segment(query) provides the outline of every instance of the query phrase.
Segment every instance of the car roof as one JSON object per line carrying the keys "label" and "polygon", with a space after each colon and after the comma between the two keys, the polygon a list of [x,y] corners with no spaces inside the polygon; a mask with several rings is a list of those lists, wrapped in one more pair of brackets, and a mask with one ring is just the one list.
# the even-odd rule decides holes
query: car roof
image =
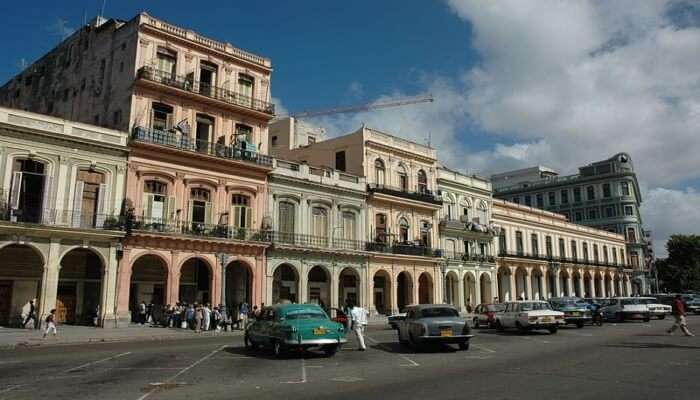
{"label": "car roof", "polygon": [[428,308],[433,308],[438,307],[445,308],[449,308],[457,310],[458,309],[454,306],[449,304],[418,304],[414,305],[406,306],[406,310],[407,309],[411,308],[416,310],[420,310]]}
{"label": "car roof", "polygon": [[517,300],[513,301],[508,301],[504,303],[532,303],[536,302],[543,303],[547,303],[547,301],[541,300]]}
{"label": "car roof", "polygon": [[294,303],[290,303],[288,304],[276,304],[269,307],[278,310],[282,312],[286,312],[296,310],[302,310],[311,308],[321,310],[323,309],[319,305],[311,303],[298,304]]}

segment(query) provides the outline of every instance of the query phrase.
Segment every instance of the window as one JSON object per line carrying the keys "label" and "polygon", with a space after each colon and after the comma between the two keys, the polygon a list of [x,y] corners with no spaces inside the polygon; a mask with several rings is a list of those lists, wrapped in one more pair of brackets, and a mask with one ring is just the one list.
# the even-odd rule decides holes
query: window
{"label": "window", "polygon": [[625,206],[624,208],[625,216],[634,216],[634,210],[633,206]]}
{"label": "window", "polygon": [[200,229],[202,225],[211,223],[211,208],[210,191],[202,188],[193,188],[190,192],[189,208],[190,216],[190,222],[191,220],[193,229]]}
{"label": "window", "polygon": [[357,231],[356,226],[356,218],[355,213],[347,211],[342,213],[342,221],[343,239],[351,240],[355,240]]}
{"label": "window", "polygon": [[465,240],[463,244],[464,244],[464,254],[468,256],[470,254],[471,242]]}
{"label": "window", "polygon": [[100,117],[99,114],[95,114],[93,118],[93,121],[94,125],[99,125],[100,121]]}
{"label": "window", "polygon": [[473,219],[474,222],[481,224],[486,224],[488,223],[488,219],[487,217],[488,211],[486,203],[483,201],[481,201],[478,206],[476,211],[476,215]]}
{"label": "window", "polygon": [[548,195],[548,204],[549,206],[553,206],[556,205],[556,196],[555,192],[549,192]]}
{"label": "window", "polygon": [[611,197],[611,187],[609,183],[606,183],[602,185],[603,192],[603,196],[604,198],[608,198]]}
{"label": "window", "polygon": [[40,222],[43,214],[42,210],[48,208],[46,203],[50,197],[43,193],[46,193],[51,182],[51,178],[45,175],[45,166],[43,163],[29,159],[15,159],[14,163],[10,196],[10,207],[17,212],[13,215],[18,215],[23,222]]}
{"label": "window", "polygon": [[551,258],[553,255],[553,248],[552,237],[550,236],[546,236],[546,255]]}
{"label": "window", "polygon": [[578,258],[577,249],[577,245],[576,241],[572,240],[571,243],[571,247],[572,259],[577,260]]}
{"label": "window", "polygon": [[634,267],[639,267],[639,256],[636,254],[631,254],[630,258],[631,264]]}
{"label": "window", "polygon": [[375,241],[383,243],[387,243],[387,219],[385,214],[375,214]]}
{"label": "window", "polygon": [[634,228],[633,227],[629,227],[628,229],[627,227],[627,241],[632,242],[636,242],[636,232]]}
{"label": "window", "polygon": [[325,238],[328,236],[328,210],[322,207],[312,207],[312,235]]}
{"label": "window", "polygon": [[581,188],[579,187],[573,188],[574,202],[577,203],[582,201],[581,192]]}
{"label": "window", "polygon": [[105,218],[104,214],[106,207],[106,186],[104,183],[104,174],[88,170],[79,170],[75,189],[73,213],[73,227],[85,227],[102,226]]}
{"label": "window", "polygon": [[586,190],[587,190],[587,200],[595,200],[595,188],[592,186],[588,186]]}
{"label": "window", "polygon": [[499,252],[504,255],[507,251],[506,232],[506,230],[505,229],[501,229],[499,233]]}
{"label": "window", "polygon": [[592,209],[588,209],[588,218],[589,220],[593,220],[597,219],[597,209],[595,208],[590,208]]}
{"label": "window", "polygon": [[561,238],[560,238],[558,242],[559,244],[559,256],[563,258],[565,258],[566,257],[565,240]]}
{"label": "window", "polygon": [[375,159],[375,183],[378,185],[384,185],[385,183],[385,167],[384,163],[381,159],[377,159],[376,161]]}
{"label": "window", "polygon": [[518,197],[514,197],[512,201],[512,202],[516,204],[520,204],[520,198]]}
{"label": "window", "polygon": [[484,256],[488,255],[488,248],[486,243],[481,242],[479,243],[480,255]]}
{"label": "window", "polygon": [[210,144],[214,131],[214,119],[206,115],[201,114],[197,114],[196,119],[196,138],[196,150],[199,152],[208,153],[210,150]]}
{"label": "window", "polygon": [[568,190],[561,190],[560,194],[561,198],[561,203],[564,204],[568,204],[569,200],[568,199]]}
{"label": "window", "polygon": [[408,173],[407,175],[406,169],[403,165],[399,165],[398,169],[399,187],[401,191],[407,192],[409,187],[408,178]]}
{"label": "window", "polygon": [[521,231],[516,231],[516,251],[518,255],[523,255],[524,253],[523,239],[523,235]]}
{"label": "window", "polygon": [[427,193],[428,191],[427,175],[426,174],[423,170],[419,170],[417,175],[418,181],[418,192],[421,193]]}
{"label": "window", "polygon": [[250,229],[252,224],[252,215],[251,200],[249,196],[238,194],[233,194],[232,197],[231,209],[230,213],[231,217],[230,223],[233,227]]}
{"label": "window", "polygon": [[618,263],[617,252],[614,248],[612,250],[612,254],[613,264],[617,265]]}
{"label": "window", "polygon": [[399,222],[399,239],[401,243],[405,243],[409,241],[409,233],[410,227],[408,222],[405,218],[401,218]]}
{"label": "window", "polygon": [[533,234],[535,233],[531,234],[531,243],[532,253],[534,256],[538,256],[539,252],[538,239],[537,234]]}
{"label": "window", "polygon": [[531,195],[525,195],[524,198],[524,202],[526,206],[532,206],[532,202]]}
{"label": "window", "polygon": [[212,63],[204,61],[200,61],[199,80],[199,92],[206,96],[212,96],[213,88],[216,86],[217,78],[218,66]]}
{"label": "window", "polygon": [[630,196],[630,190],[629,183],[627,182],[621,182],[621,194],[624,196]]}
{"label": "window", "polygon": [[421,221],[421,223],[420,228],[421,226],[420,235],[420,241],[421,245],[425,247],[430,247],[431,245],[430,234],[430,222],[426,221]]}
{"label": "window", "polygon": [[598,246],[597,244],[593,244],[593,257],[595,262],[597,263],[599,260],[599,251]]}
{"label": "window", "polygon": [[574,214],[574,220],[577,222],[579,222],[583,220],[583,213],[580,211],[576,211]]}
{"label": "window", "polygon": [[278,139],[278,137],[276,136],[272,136],[271,141],[271,145],[273,146],[277,145]]}
{"label": "window", "polygon": [[231,142],[238,144],[245,142],[245,144],[241,146],[246,148],[251,147],[256,147],[253,143],[253,127],[243,124],[238,124],[238,122],[235,126],[234,135],[236,139]]}
{"label": "window", "polygon": [[163,78],[168,79],[174,79],[176,72],[176,65],[177,53],[169,49],[162,47],[158,47],[157,52],[157,58],[156,62],[158,71],[163,74]]}
{"label": "window", "polygon": [[567,221],[571,221],[571,216],[570,212],[565,212],[561,213],[563,214]]}
{"label": "window", "polygon": [[588,261],[589,257],[588,250],[588,243],[583,242],[583,257],[584,261]]}
{"label": "window", "polygon": [[544,199],[543,194],[540,193],[536,195],[536,203],[538,208],[544,208]]}
{"label": "window", "polygon": [[142,207],[143,215],[146,223],[160,223],[162,220],[170,218],[171,212],[174,212],[174,197],[167,198],[167,185],[162,182],[154,180],[149,180],[144,182],[144,195]]}
{"label": "window", "polygon": [[614,208],[609,206],[604,208],[605,216],[606,218],[610,218],[614,217]]}
{"label": "window", "polygon": [[621,264],[625,264],[625,254],[623,249],[619,249],[620,257],[620,262]]}
{"label": "window", "polygon": [[346,155],[345,151],[337,151],[335,154],[335,169],[341,171],[346,171]]}
{"label": "window", "polygon": [[606,265],[609,261],[608,250],[607,246],[604,245],[602,248],[603,254],[603,260]]}
{"label": "window", "polygon": [[316,140],[316,138],[312,136],[307,136],[307,145],[311,145],[315,144]]}
{"label": "window", "polygon": [[166,131],[173,127],[173,107],[165,104],[157,103],[152,103],[152,129],[159,131]]}
{"label": "window", "polygon": [[248,75],[240,74],[238,81],[238,86],[239,102],[243,105],[251,106],[252,101],[254,90],[254,78]]}
{"label": "window", "polygon": [[113,116],[113,123],[115,126],[121,124],[122,117],[121,112],[121,110],[116,110],[118,111],[114,111]]}
{"label": "window", "polygon": [[287,201],[283,201],[278,204],[278,220],[279,240],[288,243],[293,241],[295,230],[295,205],[292,203]]}

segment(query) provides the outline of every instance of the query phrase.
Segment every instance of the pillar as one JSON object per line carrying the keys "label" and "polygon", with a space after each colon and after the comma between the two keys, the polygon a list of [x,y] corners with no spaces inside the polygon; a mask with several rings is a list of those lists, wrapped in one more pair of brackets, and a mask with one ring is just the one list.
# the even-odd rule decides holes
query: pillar
{"label": "pillar", "polygon": [[56,301],[59,275],[60,271],[60,240],[52,239],[49,245],[49,250],[46,258],[46,262],[42,278],[42,285],[39,303],[40,323],[45,320],[46,316],[50,313],[50,310],[56,308]]}
{"label": "pillar", "polygon": [[390,288],[391,290],[390,294],[391,298],[391,310],[392,308],[391,314],[395,314],[399,312],[398,303],[398,274],[392,273],[391,280],[392,280]]}
{"label": "pillar", "polygon": [[508,295],[509,295],[509,299],[507,299],[512,301],[517,299],[516,291],[517,289],[515,274],[516,269],[513,267],[508,267],[509,273],[509,286],[510,284]]}
{"label": "pillar", "polygon": [[568,296],[572,296],[574,295],[573,284],[573,276],[572,271],[569,270],[568,272],[567,281],[567,291],[566,295]]}
{"label": "pillar", "polygon": [[584,283],[583,274],[579,273],[579,277],[578,284],[579,292],[581,297],[585,297],[585,292]]}
{"label": "pillar", "polygon": [[298,291],[299,289],[298,298],[298,302],[301,304],[308,302],[308,275],[309,269],[306,263],[304,261],[300,265],[300,273],[298,285]]}
{"label": "pillar", "polygon": [[542,285],[541,283],[542,299],[546,300],[550,297],[549,294],[548,272],[548,271],[547,267],[541,267],[542,273]]}
{"label": "pillar", "polygon": [[[341,269],[334,266],[331,270],[330,285],[330,306],[333,308],[338,308],[339,304],[339,300],[340,292],[339,290],[340,280],[339,272],[336,270]],[[358,299],[358,303],[361,303],[362,300],[359,296]],[[359,291],[359,282],[356,282],[357,288]],[[357,305],[362,306],[361,304]]]}
{"label": "pillar", "polygon": [[102,290],[102,298],[100,308],[101,314],[99,317],[101,320],[100,325],[105,328],[112,328],[117,326],[116,309],[116,303],[117,295],[116,291],[117,283],[117,253],[115,244],[113,243],[108,250],[108,256],[104,270]]}
{"label": "pillar", "polygon": [[[481,282],[481,275],[478,270],[477,270],[475,274],[476,277],[474,295],[474,303],[470,305],[472,306],[472,311],[478,304],[482,303]],[[493,300],[488,298],[486,302],[490,302]]]}
{"label": "pillar", "polygon": [[[466,311],[467,298],[465,296],[466,292],[464,287],[465,285],[464,284],[465,280],[463,279],[459,280],[459,278],[457,284],[458,289],[457,302],[457,307],[460,312],[462,311]],[[474,307],[473,303],[471,306]],[[465,279],[466,277],[468,275],[465,275]]]}
{"label": "pillar", "polygon": [[529,300],[533,300],[534,296],[533,297],[532,286],[532,269],[527,267],[526,271],[525,280],[526,280],[525,289],[526,289],[525,298]]}
{"label": "pillar", "polygon": [[554,277],[555,284],[554,297],[558,297],[561,296],[562,289],[561,286],[561,271],[557,271]]}
{"label": "pillar", "polygon": [[591,298],[596,298],[595,278],[595,277],[591,272],[591,278],[589,281],[589,290]]}
{"label": "pillar", "polygon": [[626,281],[625,279],[625,284],[627,292],[627,296],[630,296],[632,292],[632,289],[631,282],[628,275]]}

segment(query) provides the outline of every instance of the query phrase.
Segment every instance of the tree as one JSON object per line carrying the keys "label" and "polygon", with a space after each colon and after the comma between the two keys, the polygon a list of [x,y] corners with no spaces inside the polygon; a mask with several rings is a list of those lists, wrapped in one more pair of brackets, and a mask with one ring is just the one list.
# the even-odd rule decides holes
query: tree
{"label": "tree", "polygon": [[678,292],[691,289],[700,290],[700,235],[672,235],[666,245],[668,252],[668,258],[664,259],[659,259],[655,262],[659,278],[667,290]]}

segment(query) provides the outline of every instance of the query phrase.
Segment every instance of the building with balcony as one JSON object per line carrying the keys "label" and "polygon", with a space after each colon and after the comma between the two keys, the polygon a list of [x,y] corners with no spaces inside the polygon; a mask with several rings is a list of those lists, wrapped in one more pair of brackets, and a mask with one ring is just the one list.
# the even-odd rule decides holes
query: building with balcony
{"label": "building with balcony", "polygon": [[126,178],[127,156],[127,133],[23,111],[0,107],[0,260],[0,326],[21,326],[21,317],[30,299],[36,299],[37,314],[42,322],[51,309],[57,309],[58,323],[113,326],[116,316],[116,289],[118,262],[125,225],[120,216]]}
{"label": "building with balcony", "polygon": [[497,264],[497,296],[500,301],[519,299],[545,299],[562,296],[597,297],[628,296],[632,294],[632,266],[627,264],[625,237],[620,234],[568,222],[563,215],[502,200],[493,199],[492,221],[498,231],[497,242],[498,249]]}
{"label": "building with balcony", "polygon": [[634,267],[634,278],[632,282],[635,293],[648,293],[651,289],[649,271],[649,265],[653,257],[650,237],[645,233],[639,208],[642,201],[640,190],[631,157],[624,153],[619,153],[606,160],[596,162],[579,168],[579,174],[567,176],[559,176],[554,170],[542,167],[536,167],[496,174],[491,177],[494,190],[494,197],[516,203],[562,214],[571,222],[624,235],[627,242],[627,262]]}
{"label": "building with balcony", "polygon": [[366,222],[366,183],[364,178],[341,171],[277,159],[275,168],[269,175],[266,225],[270,228],[271,245],[266,254],[267,264],[265,283],[266,293],[264,303],[271,304],[284,300],[295,302],[313,302],[328,308],[342,307],[349,302],[366,307],[370,302],[369,280],[365,238]]}
{"label": "building with balcony", "polygon": [[261,303],[263,296],[264,252],[269,240],[259,231],[265,209],[267,173],[272,170],[272,160],[267,154],[268,123],[275,114],[270,100],[270,60],[163,21],[141,12],[129,21],[96,18],[78,30],[0,89],[0,102],[15,107],[118,129],[130,134],[130,149],[125,206],[121,211],[127,222],[127,236],[124,240],[117,285],[117,318],[120,325],[126,324],[139,303],[170,304],[181,302],[221,303],[234,308],[238,302]]}
{"label": "building with balcony", "polygon": [[465,311],[481,303],[490,303],[496,294],[496,268],[494,246],[495,229],[491,219],[492,202],[490,182],[484,178],[472,175],[468,176],[444,167],[438,167],[437,184],[442,197],[443,206],[440,211],[439,230],[440,242],[445,261],[443,269],[445,284],[445,297],[448,302]]}
{"label": "building with balcony", "polygon": [[442,198],[438,195],[436,151],[432,148],[372,129],[363,127],[352,133],[323,141],[322,132],[315,129],[298,130],[300,125],[289,119],[283,119],[272,123],[270,147],[273,155],[312,165],[317,165],[352,174],[365,177],[367,185],[366,235],[371,293],[375,293],[369,306],[372,312],[385,312],[396,311],[411,303],[430,303],[443,300],[441,271],[442,253],[439,249],[438,226],[438,214],[442,207]]}

